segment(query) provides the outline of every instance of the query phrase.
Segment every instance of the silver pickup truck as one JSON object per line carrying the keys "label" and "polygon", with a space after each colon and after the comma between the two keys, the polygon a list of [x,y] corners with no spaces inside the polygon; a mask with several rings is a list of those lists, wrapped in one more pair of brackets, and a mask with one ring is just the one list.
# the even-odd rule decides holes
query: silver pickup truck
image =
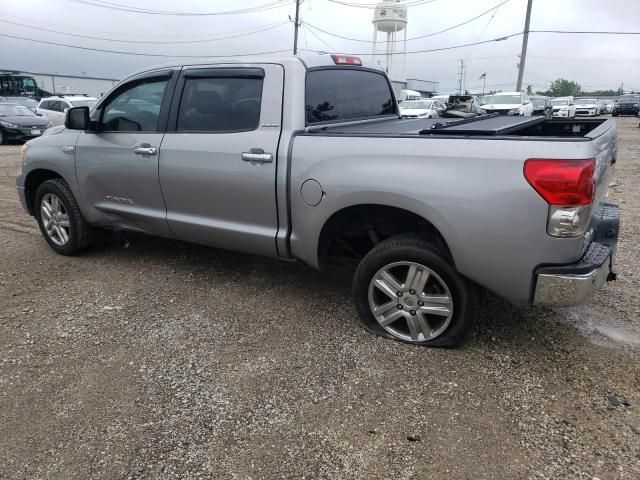
{"label": "silver pickup truck", "polygon": [[88,246],[99,229],[129,230],[288,260],[298,259],[318,269],[330,263],[354,264],[353,298],[362,322],[373,332],[402,341],[429,346],[454,346],[462,340],[479,308],[476,293],[482,286],[518,306],[539,305],[562,306],[581,304],[613,276],[613,261],[618,233],[619,209],[602,201],[618,154],[615,123],[599,119],[555,119],[486,115],[470,119],[401,119],[391,84],[383,71],[363,66],[358,57],[319,55],[268,59],[246,58],[199,64],[163,66],[132,75],[108,92],[91,112],[85,106],[68,110],[65,127],[55,127],[25,145],[17,189],[24,208],[36,219],[47,242],[58,253],[71,256]]}

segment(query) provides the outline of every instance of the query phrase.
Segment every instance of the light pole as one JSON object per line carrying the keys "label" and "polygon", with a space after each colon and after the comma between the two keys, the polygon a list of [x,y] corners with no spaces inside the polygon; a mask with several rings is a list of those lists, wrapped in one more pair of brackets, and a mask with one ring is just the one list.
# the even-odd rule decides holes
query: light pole
{"label": "light pole", "polygon": [[296,0],[295,22],[294,27],[294,39],[293,54],[296,55],[298,50],[298,38],[299,20],[299,16],[300,0]]}
{"label": "light pole", "polygon": [[531,11],[532,9],[532,0],[528,0],[523,38],[522,47],[520,58],[516,91],[520,92],[522,89],[522,85],[526,56],[528,41]]}

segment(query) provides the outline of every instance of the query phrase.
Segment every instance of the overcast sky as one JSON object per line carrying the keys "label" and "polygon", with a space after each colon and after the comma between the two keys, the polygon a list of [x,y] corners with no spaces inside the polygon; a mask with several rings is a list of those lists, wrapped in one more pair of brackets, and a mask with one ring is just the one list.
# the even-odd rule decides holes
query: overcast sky
{"label": "overcast sky", "polygon": [[[161,55],[217,56],[291,49],[293,40],[293,24],[286,21],[294,14],[294,0],[176,0],[0,0],[0,34],[92,48]],[[617,88],[623,81],[625,90],[640,90],[640,35],[571,35],[532,33],[530,37],[524,85],[533,84],[535,89],[546,89],[550,81],[559,77],[577,81],[586,89]],[[466,86],[470,90],[482,89],[482,81],[477,78],[486,71],[488,88],[507,90],[515,88],[517,56],[520,52],[522,36],[503,41],[445,51],[407,55],[407,77],[439,81],[441,93],[448,93],[456,87],[459,59],[465,59],[467,65]],[[176,60],[168,57],[150,57],[88,51],[1,37],[0,68],[119,78],[143,66]],[[640,0],[533,0],[531,30],[593,30],[640,31]],[[305,0],[301,8],[301,19],[318,28],[338,35],[365,40],[361,42],[338,38],[308,27],[301,29],[300,48],[362,54],[371,52],[373,9],[346,6],[327,0]],[[527,0],[511,0],[498,9],[468,24],[445,33],[408,42],[407,51],[434,49],[493,39],[522,31]],[[505,0],[435,0],[409,8],[407,34],[410,38],[439,31],[467,20],[499,4]],[[255,13],[189,16],[152,15],[101,8],[87,3],[117,4],[140,8],[185,13],[209,13],[279,3],[283,6]],[[240,37],[209,42],[156,44],[131,42],[188,42],[245,33],[274,26],[266,30]],[[86,36],[108,38],[119,42],[65,35],[44,29]],[[338,0],[349,3],[372,4],[375,0]]]}

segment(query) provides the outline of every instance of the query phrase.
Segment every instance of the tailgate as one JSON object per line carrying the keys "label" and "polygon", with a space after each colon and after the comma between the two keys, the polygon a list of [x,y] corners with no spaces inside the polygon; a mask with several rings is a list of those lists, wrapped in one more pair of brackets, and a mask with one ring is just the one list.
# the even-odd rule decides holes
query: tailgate
{"label": "tailgate", "polygon": [[597,205],[605,196],[614,171],[617,155],[617,130],[615,122],[608,120],[585,136],[591,139],[595,152],[597,175],[597,183],[596,196],[594,204]]}

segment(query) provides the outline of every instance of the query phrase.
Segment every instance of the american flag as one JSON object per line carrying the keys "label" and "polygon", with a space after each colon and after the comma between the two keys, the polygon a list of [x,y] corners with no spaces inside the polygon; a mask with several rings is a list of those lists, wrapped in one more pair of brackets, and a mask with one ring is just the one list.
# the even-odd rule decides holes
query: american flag
{"label": "american flag", "polygon": [[486,71],[485,73],[481,74],[479,78],[479,80],[482,80],[486,79]]}

